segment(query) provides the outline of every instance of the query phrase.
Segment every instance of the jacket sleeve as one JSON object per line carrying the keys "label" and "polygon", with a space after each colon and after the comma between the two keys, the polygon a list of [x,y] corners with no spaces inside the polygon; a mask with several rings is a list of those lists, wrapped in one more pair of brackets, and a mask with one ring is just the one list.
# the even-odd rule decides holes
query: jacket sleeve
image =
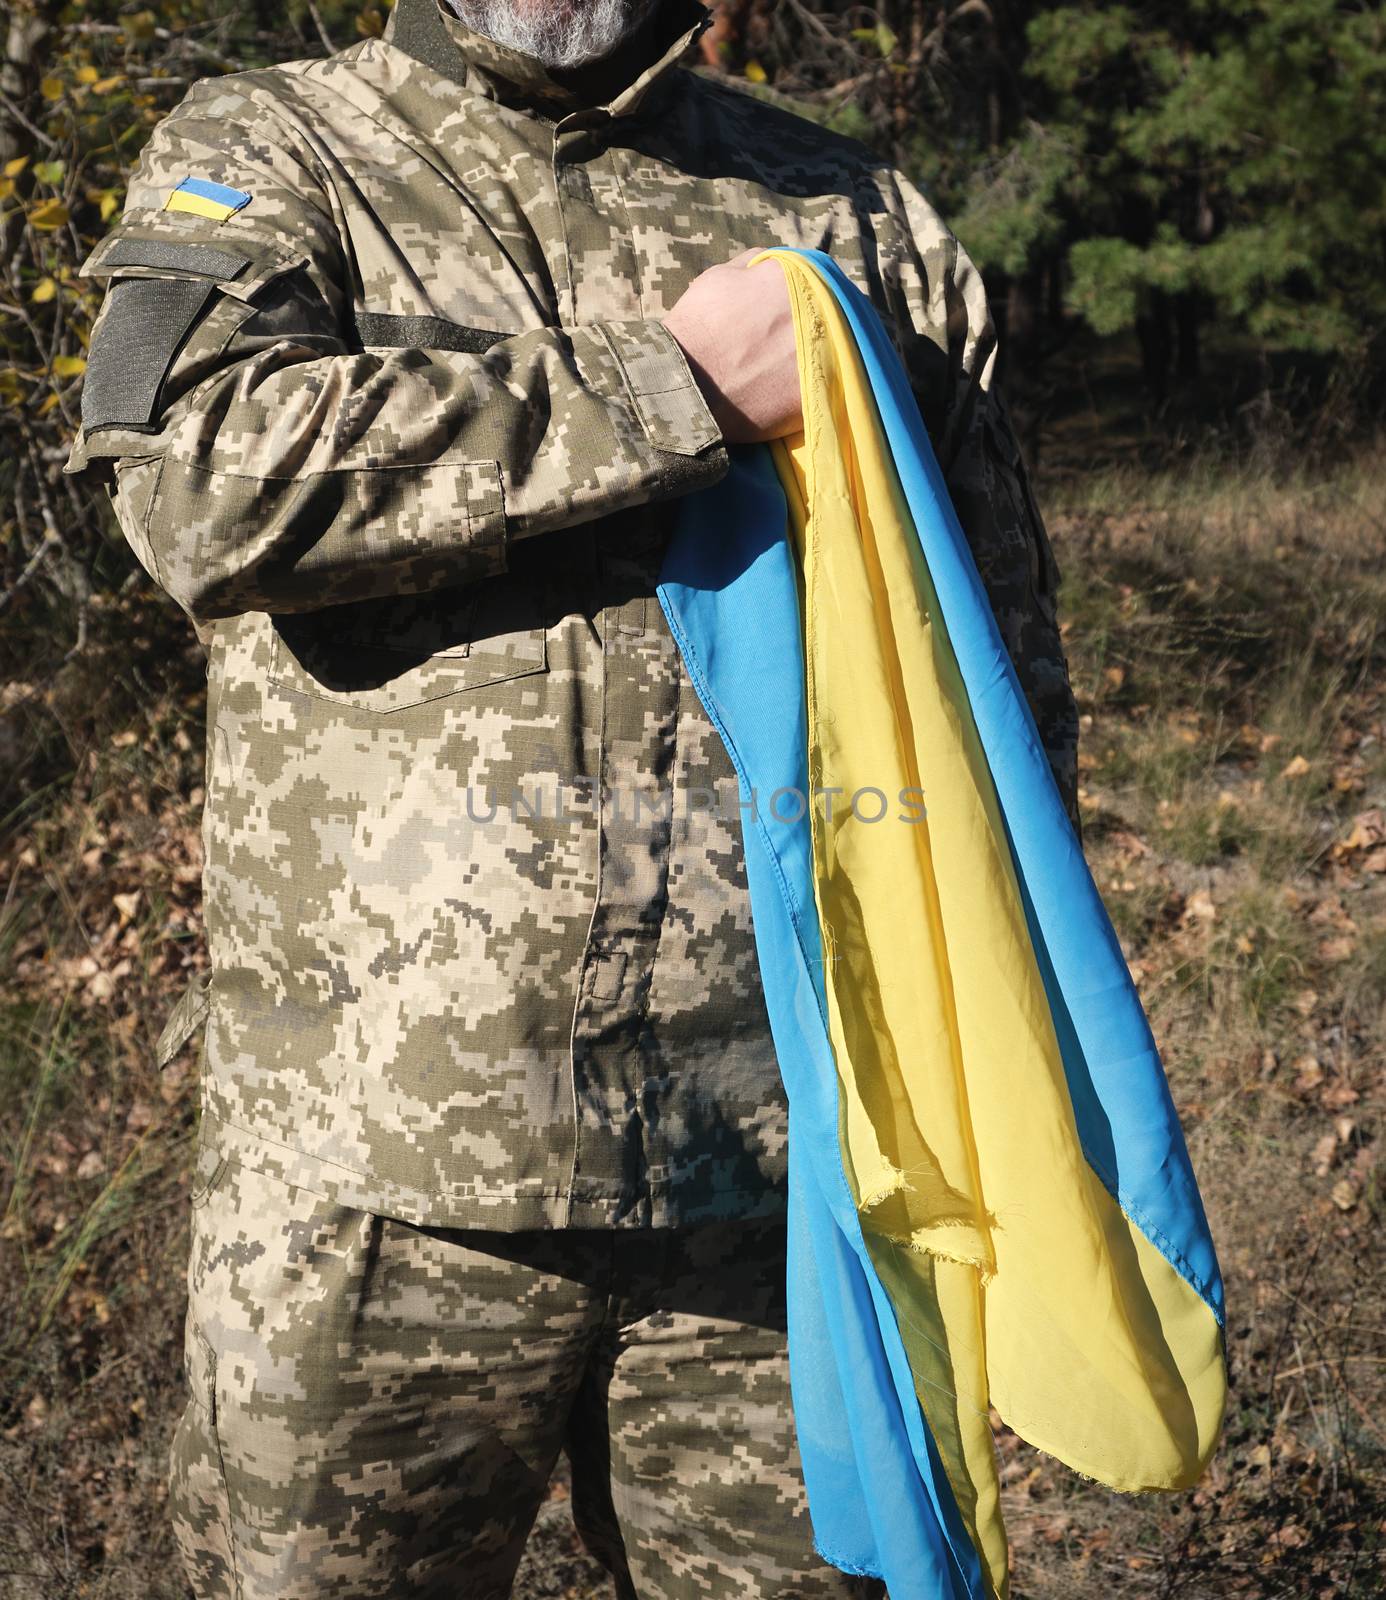
{"label": "jacket sleeve", "polygon": [[888,266],[884,287],[914,392],[1006,646],[1031,709],[1066,810],[1081,837],[1077,766],[1078,716],[1060,630],[1057,603],[1061,576],[1005,404],[992,382],[997,338],[979,271],[931,205],[902,173],[892,173],[887,200],[897,222],[900,244]]}
{"label": "jacket sleeve", "polygon": [[[676,341],[658,321],[617,320],[520,332],[477,352],[433,348],[363,349],[350,340],[353,273],[329,191],[315,179],[311,142],[286,118],[277,126],[274,97],[227,79],[200,82],[156,129],[141,156],[120,222],[83,264],[82,273],[109,283],[90,341],[80,429],[65,470],[98,474],[106,482],[124,533],[147,570],[197,623],[252,610],[287,612],[465,582],[505,571],[509,542],[699,488],[720,478],[729,464],[722,437]],[[170,195],[190,176],[199,188],[166,208]]]}

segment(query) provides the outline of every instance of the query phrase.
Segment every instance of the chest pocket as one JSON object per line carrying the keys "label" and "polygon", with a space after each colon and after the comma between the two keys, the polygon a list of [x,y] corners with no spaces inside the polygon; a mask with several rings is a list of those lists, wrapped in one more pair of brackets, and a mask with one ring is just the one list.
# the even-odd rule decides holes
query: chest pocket
{"label": "chest pocket", "polygon": [[416,596],[396,596],[270,617],[269,681],[284,690],[372,714],[392,714],[412,706],[547,670],[547,636],[539,590],[507,574],[461,587],[447,588]]}

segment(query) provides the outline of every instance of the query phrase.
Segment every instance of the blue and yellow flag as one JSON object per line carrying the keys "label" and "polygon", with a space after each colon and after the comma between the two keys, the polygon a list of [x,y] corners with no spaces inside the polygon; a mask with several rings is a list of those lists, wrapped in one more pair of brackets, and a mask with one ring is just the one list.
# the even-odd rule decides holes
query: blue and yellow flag
{"label": "blue and yellow flag", "polygon": [[989,1406],[1021,1437],[1098,1482],[1126,1491],[1187,1488],[1199,1477],[1216,1444],[1227,1395],[1221,1278],[1196,1182],[1149,1024],[1058,790],[896,352],[870,305],[826,254],[775,248],[791,292],[803,396],[803,434],[770,447],[740,447],[723,482],[683,502],[657,591],[693,682],[737,769],[757,951],[790,1112],[789,1354],[796,1422],[817,1550],[839,1568],[884,1576],[893,1600],[999,1600],[1007,1594],[1007,1556]]}

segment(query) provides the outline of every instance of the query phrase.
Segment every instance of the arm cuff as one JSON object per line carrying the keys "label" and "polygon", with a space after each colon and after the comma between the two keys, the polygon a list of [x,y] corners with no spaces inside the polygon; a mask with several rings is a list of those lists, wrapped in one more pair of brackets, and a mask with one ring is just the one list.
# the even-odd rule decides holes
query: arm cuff
{"label": "arm cuff", "polygon": [[721,441],[723,437],[679,343],[661,321],[640,319],[608,321],[599,325],[625,378],[632,405],[652,446],[681,455],[694,455]]}

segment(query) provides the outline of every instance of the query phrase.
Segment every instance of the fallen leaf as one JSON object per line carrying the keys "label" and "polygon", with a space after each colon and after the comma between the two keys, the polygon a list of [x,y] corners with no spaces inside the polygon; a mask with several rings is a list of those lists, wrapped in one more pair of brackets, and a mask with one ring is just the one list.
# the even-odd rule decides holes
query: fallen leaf
{"label": "fallen leaf", "polygon": [[1335,1132],[1323,1135],[1316,1143],[1311,1156],[1312,1165],[1317,1176],[1326,1176],[1336,1160],[1339,1142]]}
{"label": "fallen leaf", "polygon": [[1211,895],[1207,890],[1196,890],[1186,901],[1184,912],[1185,919],[1192,919],[1211,923],[1217,920],[1217,910]]}
{"label": "fallen leaf", "polygon": [[1150,847],[1138,836],[1126,830],[1114,830],[1109,837],[1113,845],[1125,854],[1138,858],[1150,855]]}
{"label": "fallen leaf", "polygon": [[1293,1088],[1297,1094],[1306,1095],[1325,1081],[1323,1068],[1316,1056],[1309,1054],[1299,1058],[1292,1064],[1296,1074]]}
{"label": "fallen leaf", "polygon": [[1361,1097],[1358,1091],[1349,1084],[1342,1082],[1338,1082],[1325,1087],[1319,1097],[1320,1102],[1327,1110],[1338,1110],[1357,1103]]}

